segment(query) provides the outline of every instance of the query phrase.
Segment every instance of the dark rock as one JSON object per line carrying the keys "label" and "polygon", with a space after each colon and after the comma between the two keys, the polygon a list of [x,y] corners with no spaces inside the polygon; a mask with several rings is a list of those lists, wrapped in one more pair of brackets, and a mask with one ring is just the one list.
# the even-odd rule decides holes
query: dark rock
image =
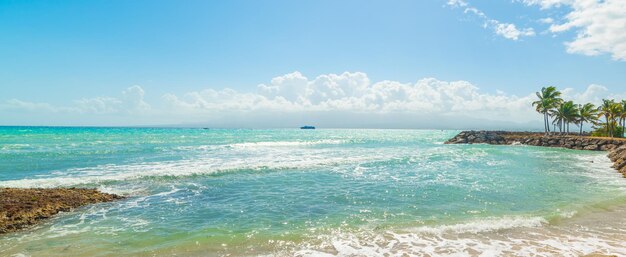
{"label": "dark rock", "polygon": [[0,188],[0,234],[15,231],[35,224],[41,220],[52,216],[62,211],[65,212],[84,205],[102,202],[107,202],[124,198],[120,196],[100,192],[94,189],[66,188],[40,189],[36,188],[32,189]]}
{"label": "dark rock", "polygon": [[584,147],[583,149],[586,150],[597,150],[598,148],[598,146],[594,144],[590,144],[590,145]]}
{"label": "dark rock", "polygon": [[613,167],[626,176],[626,140],[606,138],[593,138],[569,135],[564,135],[554,134],[547,136],[542,133],[524,132],[488,131],[463,131],[453,138],[444,143],[449,144],[472,144],[476,143],[501,144],[523,144],[536,146],[555,147],[560,147],[572,149],[598,151],[596,150],[609,151],[608,156],[614,164]]}

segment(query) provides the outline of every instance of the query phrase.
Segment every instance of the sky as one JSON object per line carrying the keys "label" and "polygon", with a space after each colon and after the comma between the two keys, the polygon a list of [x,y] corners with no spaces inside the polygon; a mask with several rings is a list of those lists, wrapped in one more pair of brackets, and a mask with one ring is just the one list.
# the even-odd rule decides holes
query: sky
{"label": "sky", "polygon": [[284,128],[308,124],[320,127],[414,128],[459,129],[477,128],[542,129],[542,116],[531,107],[535,92],[546,86],[558,86],[566,100],[597,103],[603,98],[626,99],[626,0],[529,0],[495,1],[461,0],[395,1],[251,1],[162,1],[158,0],[58,1],[0,0],[0,125],[107,126],[193,126],[239,128]]}

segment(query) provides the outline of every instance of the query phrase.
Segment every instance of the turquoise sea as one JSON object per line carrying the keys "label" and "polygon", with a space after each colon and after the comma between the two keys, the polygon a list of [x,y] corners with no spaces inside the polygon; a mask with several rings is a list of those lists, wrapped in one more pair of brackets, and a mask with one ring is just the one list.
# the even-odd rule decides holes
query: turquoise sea
{"label": "turquoise sea", "polygon": [[526,146],[444,145],[445,141],[460,131],[412,130],[325,129],[310,130],[288,129],[258,130],[234,129],[26,127],[0,127],[0,187],[86,187],[128,196],[126,200],[89,206],[56,217],[28,230],[0,236],[0,256],[354,256],[577,256],[594,252],[626,255],[626,179],[612,169],[606,153]]}

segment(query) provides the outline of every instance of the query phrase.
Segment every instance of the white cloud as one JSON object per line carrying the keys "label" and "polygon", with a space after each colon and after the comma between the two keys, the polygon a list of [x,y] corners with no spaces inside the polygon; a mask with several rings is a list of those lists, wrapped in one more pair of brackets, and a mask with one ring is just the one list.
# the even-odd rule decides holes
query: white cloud
{"label": "white cloud", "polygon": [[[493,93],[485,92],[472,83],[465,81],[444,81],[433,78],[424,78],[411,83],[387,80],[372,82],[366,74],[361,72],[346,72],[339,74],[324,74],[310,79],[297,71],[270,79],[269,83],[258,85],[255,92],[242,92],[227,88],[219,90],[209,89],[179,94],[169,93],[162,96],[161,101],[148,103],[144,99],[145,92],[140,86],[133,86],[123,91],[119,97],[106,97],[84,98],[66,106],[56,106],[45,103],[34,103],[14,99],[0,104],[0,113],[5,118],[9,114],[19,117],[32,117],[34,123],[66,121],[70,124],[84,124],[79,121],[88,121],[90,125],[117,125],[176,124],[190,123],[226,127],[276,127],[293,126],[311,122],[327,126],[454,128],[514,128],[531,123],[541,127],[541,121],[530,104],[535,99],[534,91],[518,97],[499,90]],[[610,93],[606,87],[593,84],[581,93],[571,89],[562,90],[564,98],[580,103],[591,102],[597,104],[604,98],[625,99],[626,91],[620,95]]]}
{"label": "white cloud", "polygon": [[151,106],[147,103],[144,100],[145,91],[139,85],[135,85],[128,88],[122,92],[122,101],[124,104],[124,110],[131,112],[142,112],[150,110]]}
{"label": "white cloud", "polygon": [[[572,53],[593,56],[604,54],[609,54],[615,60],[626,61],[626,0],[514,0],[514,2],[521,2],[529,6],[538,6],[542,10],[562,8],[564,12],[549,11],[550,16],[537,20],[541,23],[550,25],[546,32],[555,34],[570,31],[575,32],[575,37],[565,43],[567,53]],[[472,6],[466,0],[448,0],[447,5],[456,8],[462,8],[466,14],[471,14],[483,20],[483,26],[493,30],[496,34],[508,39],[517,40],[523,37],[536,36],[534,28],[519,28],[514,24],[491,19],[483,12]]]}
{"label": "white cloud", "polygon": [[534,36],[535,34],[534,30],[532,28],[528,28],[520,30],[513,24],[507,23],[499,23],[495,25],[495,28],[496,34],[500,35],[508,39],[517,40],[522,36]]}
{"label": "white cloud", "polygon": [[58,112],[63,110],[50,104],[46,103],[40,103],[24,101],[16,99],[10,99],[0,106],[0,110],[18,110],[35,111],[54,112]]}
{"label": "white cloud", "polygon": [[569,9],[566,15],[562,17],[563,23],[555,23],[550,26],[550,32],[557,33],[573,30],[577,36],[571,41],[565,43],[568,53],[575,53],[592,56],[603,54],[610,54],[614,60],[626,61],[626,0],[607,0],[603,1],[589,0],[524,0],[523,2],[529,5],[539,5],[542,9],[557,8],[566,5]]}
{"label": "white cloud", "polygon": [[136,85],[123,90],[121,97],[105,97],[85,98],[75,101],[75,106],[69,107],[78,112],[87,113],[107,114],[124,112],[131,113],[141,113],[150,110],[151,106],[144,101],[145,91],[140,86]]}
{"label": "white cloud", "polygon": [[99,114],[108,113],[114,113],[119,112],[122,104],[122,101],[116,98],[108,97],[97,97],[95,98],[85,98],[75,101],[75,105],[74,110],[84,113],[101,113]]}
{"label": "white cloud", "polygon": [[616,93],[610,92],[608,88],[604,86],[596,84],[590,84],[584,92],[575,92],[575,90],[568,88],[562,90],[562,97],[567,100],[571,100],[577,103],[592,103],[598,105],[602,103],[602,99],[607,99],[626,100],[626,92]]}
{"label": "white cloud", "polygon": [[560,7],[561,5],[565,5],[570,4],[574,2],[574,0],[523,0],[521,1],[529,5],[537,5],[541,6],[542,9],[547,9],[553,7]]}
{"label": "white cloud", "polygon": [[152,107],[144,101],[144,90],[139,86],[132,86],[122,92],[122,96],[118,98],[114,97],[104,97],[84,98],[74,101],[72,105],[66,106],[57,106],[47,103],[40,103],[24,101],[16,99],[9,100],[0,106],[0,110],[4,109],[11,110],[20,110],[32,112],[66,113],[97,114],[130,113],[135,113],[147,111]]}
{"label": "white cloud", "polygon": [[543,18],[538,21],[545,24],[550,24],[554,23],[554,19],[549,17],[545,18]]}
{"label": "white cloud", "polygon": [[485,13],[478,9],[474,7],[470,6],[468,2],[461,0],[449,0],[446,5],[456,8],[463,8],[465,14],[471,14],[483,20],[483,26],[486,28],[492,29],[496,34],[505,38],[516,41],[523,37],[528,37],[535,36],[535,32],[533,28],[525,28],[519,29],[515,24],[504,22],[489,18]]}
{"label": "white cloud", "polygon": [[468,5],[468,3],[466,1],[462,0],[450,0],[446,3],[450,6],[457,7],[467,7]]}
{"label": "white cloud", "polygon": [[228,111],[234,112],[262,110],[284,112],[324,112],[343,111],[358,113],[418,113],[424,115],[466,115],[471,111],[473,117],[489,119],[519,121],[521,110],[528,109],[527,114],[532,113],[532,109],[528,107],[530,102],[528,96],[520,97],[505,94],[501,92],[495,94],[481,93],[477,87],[466,81],[447,82],[431,78],[422,79],[414,83],[403,83],[395,81],[384,81],[371,83],[366,74],[360,72],[322,75],[310,80],[298,72],[295,72],[271,79],[271,83],[258,85],[258,93],[242,93],[229,89],[219,90],[209,90],[187,93],[182,98],[170,93],[163,97],[172,108],[195,113],[212,113]]}

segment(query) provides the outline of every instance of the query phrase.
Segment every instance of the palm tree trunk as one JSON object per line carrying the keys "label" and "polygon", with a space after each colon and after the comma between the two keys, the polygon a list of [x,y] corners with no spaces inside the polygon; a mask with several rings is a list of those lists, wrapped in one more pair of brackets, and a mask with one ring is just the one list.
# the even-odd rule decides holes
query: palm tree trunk
{"label": "palm tree trunk", "polygon": [[614,132],[613,123],[613,119],[611,119],[610,124],[610,136],[612,139],[614,135],[613,130]]}
{"label": "palm tree trunk", "polygon": [[547,130],[547,134],[549,135],[551,134],[550,125],[550,116],[546,111],[545,115],[546,123]]}
{"label": "palm tree trunk", "polygon": [[611,131],[611,127],[610,123],[609,118],[608,116],[605,116],[606,120],[606,123],[607,131],[609,135],[609,137],[613,138],[611,137],[613,137]]}
{"label": "palm tree trunk", "polygon": [[547,112],[544,114],[544,118],[546,126],[546,132],[549,136],[550,132],[550,129],[549,116]]}
{"label": "palm tree trunk", "polygon": [[625,137],[624,134],[626,131],[626,129],[624,128],[626,125],[625,126],[626,120],[626,118],[620,118],[620,122],[621,122],[620,124],[622,128],[622,138]]}
{"label": "palm tree trunk", "polygon": [[624,130],[624,121],[626,121],[626,119],[622,118],[618,119],[620,120],[620,124],[622,127],[622,137],[624,137],[624,133],[626,130],[625,128]]}
{"label": "palm tree trunk", "polygon": [[548,132],[549,123],[548,125],[547,121],[547,114],[548,113],[544,112],[544,132],[547,136]]}
{"label": "palm tree trunk", "polygon": [[582,136],[583,132],[583,127],[584,123],[581,119],[580,125],[580,129],[579,136]]}

